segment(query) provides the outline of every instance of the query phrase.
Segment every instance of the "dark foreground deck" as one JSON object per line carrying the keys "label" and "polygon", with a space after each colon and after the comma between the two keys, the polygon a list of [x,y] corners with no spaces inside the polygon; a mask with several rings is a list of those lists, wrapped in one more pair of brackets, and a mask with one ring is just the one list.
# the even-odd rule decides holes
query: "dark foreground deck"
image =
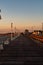
{"label": "dark foreground deck", "polygon": [[8,46],[6,46],[4,50],[0,51],[0,65],[2,64],[5,65],[7,64],[12,65],[26,65],[24,64],[29,65],[31,65],[29,64],[34,65],[41,65],[42,64],[43,65],[43,47],[40,47],[40,45],[29,38],[26,37],[22,35],[20,36],[11,42],[10,43]]}

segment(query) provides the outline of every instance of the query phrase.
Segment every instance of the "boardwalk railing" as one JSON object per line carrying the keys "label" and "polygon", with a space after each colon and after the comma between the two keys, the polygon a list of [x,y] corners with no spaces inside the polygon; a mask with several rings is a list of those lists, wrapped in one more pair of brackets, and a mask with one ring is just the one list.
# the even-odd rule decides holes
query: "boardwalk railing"
{"label": "boardwalk railing", "polygon": [[43,42],[43,36],[33,35],[30,36],[35,39],[41,41],[39,42]]}

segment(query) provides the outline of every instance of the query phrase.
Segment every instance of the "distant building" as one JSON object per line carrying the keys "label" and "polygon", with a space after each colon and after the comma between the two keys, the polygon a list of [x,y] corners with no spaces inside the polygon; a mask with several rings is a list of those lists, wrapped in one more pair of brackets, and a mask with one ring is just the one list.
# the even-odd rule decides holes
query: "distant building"
{"label": "distant building", "polygon": [[34,30],[32,34],[38,35],[41,36],[43,35],[43,31],[39,30]]}
{"label": "distant building", "polygon": [[39,31],[38,30],[34,30],[32,34],[39,35]]}

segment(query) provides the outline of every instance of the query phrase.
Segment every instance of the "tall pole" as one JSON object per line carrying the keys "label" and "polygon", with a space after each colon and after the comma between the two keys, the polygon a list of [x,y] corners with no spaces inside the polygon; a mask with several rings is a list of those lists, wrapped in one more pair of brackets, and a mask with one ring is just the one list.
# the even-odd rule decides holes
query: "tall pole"
{"label": "tall pole", "polygon": [[[3,50],[3,44],[1,44],[0,49]],[[0,21],[2,19],[1,16],[1,8],[0,11]],[[3,41],[2,40],[2,42],[3,42]]]}
{"label": "tall pole", "polygon": [[13,33],[12,35],[13,31],[13,23],[11,23],[11,39],[12,41]]}
{"label": "tall pole", "polygon": [[15,34],[16,32],[16,26],[15,28]]}
{"label": "tall pole", "polygon": [[42,32],[43,30],[43,22],[42,24]]}
{"label": "tall pole", "polygon": [[0,10],[0,21],[1,19],[1,8]]}
{"label": "tall pole", "polygon": [[33,33],[33,25],[31,28],[31,29]]}

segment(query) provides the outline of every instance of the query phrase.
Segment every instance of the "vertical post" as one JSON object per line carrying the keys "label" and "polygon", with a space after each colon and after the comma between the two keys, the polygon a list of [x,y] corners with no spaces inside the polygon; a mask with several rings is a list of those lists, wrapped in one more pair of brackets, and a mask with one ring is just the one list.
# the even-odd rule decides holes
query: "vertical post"
{"label": "vertical post", "polygon": [[33,26],[31,28],[33,33]]}
{"label": "vertical post", "polygon": [[43,22],[42,24],[42,32],[43,30]]}
{"label": "vertical post", "polygon": [[15,28],[15,36],[16,34],[16,26]]}
{"label": "vertical post", "polygon": [[[3,50],[3,44],[1,44],[0,47],[1,50]],[[0,21],[2,19],[1,16],[1,8],[0,11]],[[2,41],[3,43],[3,40]]]}
{"label": "vertical post", "polygon": [[0,10],[0,21],[1,19],[1,8]]}
{"label": "vertical post", "polygon": [[11,23],[11,41],[12,39],[13,35],[12,37],[13,33],[12,35],[13,31],[13,23]]}

